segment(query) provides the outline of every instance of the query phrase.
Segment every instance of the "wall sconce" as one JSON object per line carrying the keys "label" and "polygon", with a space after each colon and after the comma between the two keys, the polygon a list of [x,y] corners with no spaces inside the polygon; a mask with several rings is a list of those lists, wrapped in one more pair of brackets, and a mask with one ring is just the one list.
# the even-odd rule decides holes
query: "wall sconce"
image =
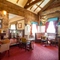
{"label": "wall sconce", "polygon": [[3,13],[5,15],[8,13],[4,10]]}

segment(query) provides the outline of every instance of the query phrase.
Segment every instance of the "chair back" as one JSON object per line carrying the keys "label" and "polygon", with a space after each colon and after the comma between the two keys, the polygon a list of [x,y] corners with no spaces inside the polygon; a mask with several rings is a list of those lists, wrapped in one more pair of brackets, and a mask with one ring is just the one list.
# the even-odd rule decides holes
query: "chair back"
{"label": "chair back", "polygon": [[27,41],[25,37],[22,37],[21,39],[22,43],[26,43]]}

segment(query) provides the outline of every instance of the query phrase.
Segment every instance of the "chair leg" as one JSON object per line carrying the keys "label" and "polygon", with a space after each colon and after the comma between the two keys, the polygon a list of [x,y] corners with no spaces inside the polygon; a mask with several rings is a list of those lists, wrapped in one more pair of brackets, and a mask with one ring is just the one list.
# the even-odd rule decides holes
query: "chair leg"
{"label": "chair leg", "polygon": [[[0,60],[2,59],[2,53],[0,53]],[[10,55],[10,53],[8,49],[7,53],[8,51],[8,58]]]}
{"label": "chair leg", "polygon": [[27,49],[27,47],[25,43],[25,52]]}
{"label": "chair leg", "polygon": [[32,49],[33,51],[34,45],[32,41],[30,44],[30,49]]}
{"label": "chair leg", "polygon": [[10,51],[8,49],[8,58],[10,55]]}
{"label": "chair leg", "polygon": [[30,49],[34,49],[32,47],[32,43],[29,44],[30,48]]}
{"label": "chair leg", "polygon": [[33,50],[33,45],[31,44],[34,44],[30,42],[29,45],[28,43],[26,47],[28,51],[31,50]]}
{"label": "chair leg", "polygon": [[26,43],[22,43],[21,46],[21,48],[25,49],[25,52],[27,50]]}
{"label": "chair leg", "polygon": [[0,52],[0,60],[2,59],[2,54]]}
{"label": "chair leg", "polygon": [[22,49],[22,43],[20,43],[19,42],[18,47]]}

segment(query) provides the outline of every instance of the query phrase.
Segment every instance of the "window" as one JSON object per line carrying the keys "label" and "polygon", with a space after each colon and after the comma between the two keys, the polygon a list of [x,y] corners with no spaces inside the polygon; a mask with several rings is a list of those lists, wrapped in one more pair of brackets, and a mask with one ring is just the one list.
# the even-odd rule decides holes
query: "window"
{"label": "window", "polygon": [[35,35],[35,34],[37,31],[36,24],[32,24],[32,33],[34,37]]}
{"label": "window", "polygon": [[10,33],[11,32],[15,33],[16,32],[16,28],[15,24],[12,24],[10,28],[11,29]]}
{"label": "window", "polygon": [[41,26],[41,33],[45,33],[45,26]]}
{"label": "window", "polygon": [[54,22],[52,21],[50,21],[47,29],[47,33],[56,33],[56,28],[55,30]]}
{"label": "window", "polygon": [[10,29],[15,30],[16,29],[15,24],[12,24]]}

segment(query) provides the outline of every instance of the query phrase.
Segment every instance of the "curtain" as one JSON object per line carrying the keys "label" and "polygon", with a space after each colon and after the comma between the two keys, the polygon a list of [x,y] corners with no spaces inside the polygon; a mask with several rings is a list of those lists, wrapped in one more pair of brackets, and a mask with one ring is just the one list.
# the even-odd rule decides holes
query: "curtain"
{"label": "curtain", "polygon": [[30,26],[30,36],[32,36],[32,23]]}
{"label": "curtain", "polygon": [[45,28],[45,32],[47,32],[47,27],[48,29],[49,22],[46,22]]}
{"label": "curtain", "polygon": [[52,21],[54,22],[54,26],[57,34],[57,29],[58,29],[57,25],[57,21]]}
{"label": "curtain", "polygon": [[38,24],[33,23],[33,24],[30,25],[30,36],[35,36],[35,32],[36,34],[38,30]]}
{"label": "curtain", "polygon": [[36,29],[38,32],[38,25],[36,23]]}

